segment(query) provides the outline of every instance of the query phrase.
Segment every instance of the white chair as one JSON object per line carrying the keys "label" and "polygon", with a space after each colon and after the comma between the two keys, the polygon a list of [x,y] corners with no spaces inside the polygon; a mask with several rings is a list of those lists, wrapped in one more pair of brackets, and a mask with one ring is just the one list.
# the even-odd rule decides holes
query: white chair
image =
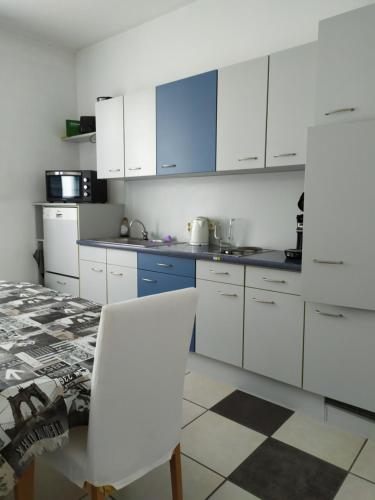
{"label": "white chair", "polygon": [[[44,455],[46,462],[79,486],[87,488],[93,500],[103,500],[111,491],[123,488],[165,462],[170,461],[173,500],[182,500],[182,484],[179,440],[182,418],[182,395],[188,353],[198,298],[197,290],[185,289],[104,306],[102,310],[92,377],[92,387],[89,426],[70,430],[70,443],[60,450]],[[16,489],[16,500],[20,500],[25,490],[22,480]],[[30,489],[25,498],[33,499]]]}

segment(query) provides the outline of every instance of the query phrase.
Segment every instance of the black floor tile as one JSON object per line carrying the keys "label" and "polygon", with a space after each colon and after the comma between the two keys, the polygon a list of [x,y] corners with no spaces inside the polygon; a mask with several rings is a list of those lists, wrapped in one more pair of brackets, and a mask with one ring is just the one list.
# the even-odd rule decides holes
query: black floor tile
{"label": "black floor tile", "polygon": [[227,478],[235,484],[263,500],[332,500],[337,493],[347,474],[344,470],[288,445],[274,439],[270,437],[259,447]]}
{"label": "black floor tile", "polygon": [[287,420],[292,416],[294,412],[290,410],[256,397],[237,390],[232,393],[209,410],[217,413],[238,423],[268,436],[270,436]]}

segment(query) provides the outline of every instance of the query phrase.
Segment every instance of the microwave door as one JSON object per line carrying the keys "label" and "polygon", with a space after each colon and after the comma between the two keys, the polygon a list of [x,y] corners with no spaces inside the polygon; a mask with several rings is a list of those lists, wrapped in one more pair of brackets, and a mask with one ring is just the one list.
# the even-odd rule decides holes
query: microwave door
{"label": "microwave door", "polygon": [[62,198],[69,200],[79,199],[81,196],[81,188],[80,190],[81,182],[81,175],[61,175],[61,184]]}

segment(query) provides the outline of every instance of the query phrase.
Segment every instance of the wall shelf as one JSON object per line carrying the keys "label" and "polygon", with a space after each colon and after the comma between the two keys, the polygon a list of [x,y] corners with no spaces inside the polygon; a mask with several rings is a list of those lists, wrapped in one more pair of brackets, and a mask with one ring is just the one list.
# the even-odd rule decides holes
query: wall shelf
{"label": "wall shelf", "polygon": [[96,132],[89,132],[91,133],[81,134],[77,135],[68,137],[66,136],[61,137],[61,140],[65,142],[78,143],[84,142],[88,142],[95,143],[96,141]]}

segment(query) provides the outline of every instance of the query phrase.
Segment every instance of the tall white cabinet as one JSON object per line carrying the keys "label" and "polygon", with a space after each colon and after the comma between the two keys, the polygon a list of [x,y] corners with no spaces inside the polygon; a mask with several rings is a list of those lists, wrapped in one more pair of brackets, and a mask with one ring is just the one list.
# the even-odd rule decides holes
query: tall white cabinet
{"label": "tall white cabinet", "polygon": [[368,118],[375,118],[375,28],[375,4],[342,14],[322,21],[319,25],[319,49],[316,112],[316,124],[322,124],[341,121],[356,120]]}
{"label": "tall white cabinet", "polygon": [[271,167],[290,165],[302,165],[306,163],[307,129],[314,121],[318,43],[314,42],[276,53],[270,55],[269,78],[268,108],[266,166]]}
{"label": "tall white cabinet", "polygon": [[217,164],[216,168],[218,171],[260,168],[264,167],[266,119],[267,99],[268,64],[268,56],[219,69],[218,76],[217,133]]}

